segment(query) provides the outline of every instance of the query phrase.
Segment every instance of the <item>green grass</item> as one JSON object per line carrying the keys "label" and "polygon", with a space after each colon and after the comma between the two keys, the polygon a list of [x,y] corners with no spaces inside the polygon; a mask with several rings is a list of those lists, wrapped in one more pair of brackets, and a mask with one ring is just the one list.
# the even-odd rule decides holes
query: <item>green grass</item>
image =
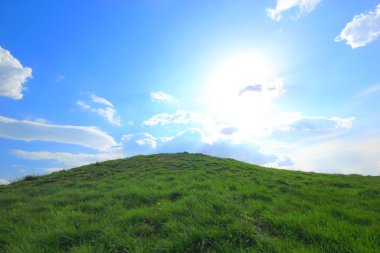
{"label": "green grass", "polygon": [[368,177],[356,175],[333,175],[287,171],[260,167],[228,159],[222,159],[199,154],[180,153],[140,156],[89,165],[40,177],[32,176],[0,188],[0,252],[22,253],[31,252],[199,252],[380,252],[380,177]]}

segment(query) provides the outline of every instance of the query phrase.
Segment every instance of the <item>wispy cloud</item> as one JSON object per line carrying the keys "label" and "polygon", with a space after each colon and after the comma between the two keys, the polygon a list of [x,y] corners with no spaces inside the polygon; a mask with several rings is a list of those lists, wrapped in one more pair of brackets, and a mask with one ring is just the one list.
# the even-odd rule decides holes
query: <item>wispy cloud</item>
{"label": "wispy cloud", "polygon": [[60,83],[61,82],[65,79],[64,75],[60,74],[55,80],[56,83]]}
{"label": "wispy cloud", "polygon": [[100,116],[104,118],[110,123],[116,125],[121,126],[121,124],[120,117],[118,116],[116,111],[112,103],[104,98],[96,96],[95,94],[91,94],[91,101],[85,102],[87,101],[79,100],[77,101],[77,105],[86,110],[96,113]]}
{"label": "wispy cloud", "polygon": [[266,10],[267,16],[273,20],[278,21],[282,20],[282,15],[283,13],[292,9],[297,9],[296,13],[292,18],[296,20],[297,19],[302,15],[307,14],[313,11],[317,5],[322,1],[320,0],[277,0],[275,8],[267,8]]}
{"label": "wispy cloud", "polygon": [[171,124],[186,124],[200,122],[201,120],[202,114],[191,111],[182,110],[178,110],[173,114],[163,113],[155,115],[148,119],[142,122],[142,125],[145,126],[166,125]]}
{"label": "wispy cloud", "polygon": [[114,107],[114,106],[111,102],[104,98],[96,96],[95,94],[91,94],[91,98],[92,102],[104,105],[110,107]]}
{"label": "wispy cloud", "polygon": [[374,41],[380,34],[380,4],[378,4],[375,9],[364,13],[362,13],[353,17],[352,21],[349,22],[341,32],[335,39],[336,43],[337,42],[345,40],[347,44],[351,46],[352,48],[356,48],[364,46]]}
{"label": "wispy cloud", "polygon": [[14,99],[21,99],[23,96],[22,92],[24,88],[23,85],[27,80],[27,79],[32,77],[32,69],[28,67],[23,67],[19,61],[19,60],[12,56],[10,52],[4,48],[0,47],[0,96],[5,96]]}
{"label": "wispy cloud", "polygon": [[150,95],[152,100],[155,101],[163,101],[172,102],[176,100],[170,95],[161,91],[157,91],[159,92],[151,92]]}
{"label": "wispy cloud", "polygon": [[65,143],[70,144],[74,144],[98,150],[107,150],[116,144],[115,140],[109,135],[95,127],[83,126],[62,125],[58,125],[42,123],[26,120],[18,120],[1,116],[0,117],[0,137],[16,140],[25,141],[44,141]]}
{"label": "wispy cloud", "polygon": [[378,84],[377,84],[370,86],[367,88],[363,90],[357,94],[357,97],[362,97],[369,96],[378,92],[380,92],[380,83]]}
{"label": "wispy cloud", "polygon": [[57,162],[67,167],[72,167],[79,166],[91,163],[120,158],[124,155],[117,153],[109,153],[87,154],[83,154],[60,152],[37,151],[13,150],[12,149],[12,154],[19,158],[23,159],[32,160],[49,160]]}

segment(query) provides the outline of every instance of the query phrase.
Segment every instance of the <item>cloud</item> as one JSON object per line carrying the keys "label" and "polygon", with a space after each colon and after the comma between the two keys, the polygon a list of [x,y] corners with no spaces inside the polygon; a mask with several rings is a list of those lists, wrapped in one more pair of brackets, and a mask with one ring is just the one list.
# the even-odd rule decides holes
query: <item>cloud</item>
{"label": "cloud", "polygon": [[316,132],[329,131],[343,128],[348,129],[352,128],[352,125],[355,120],[355,117],[343,118],[338,117],[334,116],[333,117],[319,116],[305,116],[299,112],[292,113],[286,113],[281,115],[279,120],[274,127],[274,131],[284,131],[282,132],[293,131],[299,132],[303,131],[306,132],[311,131]]}
{"label": "cloud", "polygon": [[109,135],[95,127],[89,126],[56,125],[30,121],[28,120],[18,120],[1,116],[0,117],[0,137],[16,140],[25,141],[46,141],[80,145],[86,147],[99,150],[107,150],[116,144],[115,140]]}
{"label": "cloud", "polygon": [[104,105],[110,107],[114,107],[112,103],[104,98],[96,96],[95,94],[91,94],[91,98],[92,102]]}
{"label": "cloud", "polygon": [[[77,154],[62,152],[35,151],[16,150],[12,150],[11,153],[15,156],[22,159],[33,160],[49,160],[57,162],[67,167],[75,167],[92,163],[121,158],[124,156],[118,153],[109,153],[87,154]],[[47,170],[52,170],[51,168]],[[52,168],[56,170],[57,168]]]}
{"label": "cloud", "polygon": [[284,93],[285,93],[285,89],[283,87],[283,78],[277,77],[272,77],[265,82],[261,84],[257,84],[245,86],[244,88],[239,91],[239,96],[245,95],[247,93],[255,94],[264,95],[269,98],[275,98]]}
{"label": "cloud", "polygon": [[224,127],[226,128],[222,128],[220,131],[221,134],[226,135],[232,135],[237,132],[238,132],[238,129],[235,127]]}
{"label": "cloud", "polygon": [[[90,101],[88,102],[81,100],[77,100],[77,105],[86,110],[89,111],[96,113],[100,116],[104,118],[110,123],[116,125],[121,126],[120,117],[116,115],[118,114],[114,108],[113,104],[109,101],[101,97],[99,97],[93,94],[91,94],[91,104],[90,106]],[[97,106],[102,104],[102,107]]]}
{"label": "cloud", "polygon": [[292,9],[297,9],[296,15],[292,17],[292,18],[296,20],[297,19],[303,14],[307,14],[313,11],[317,5],[322,1],[320,0],[277,0],[275,8],[267,8],[266,10],[267,16],[273,20],[278,21],[282,20],[282,13],[288,11]]}
{"label": "cloud", "polygon": [[58,83],[62,82],[65,78],[61,73],[56,79],[55,82]]}
{"label": "cloud", "polygon": [[10,184],[10,181],[9,181],[5,179],[0,178],[0,185],[5,185]]}
{"label": "cloud", "polygon": [[370,86],[357,94],[357,97],[362,97],[369,96],[376,93],[380,91],[380,83],[375,85]]}
{"label": "cloud", "polygon": [[318,117],[304,117],[296,121],[289,125],[289,130],[302,131],[328,131],[336,129],[343,128],[348,129],[352,127],[352,124],[355,119],[354,117],[347,118],[331,117],[326,117],[320,116]]}
{"label": "cloud", "polygon": [[321,142],[301,149],[297,149],[291,156],[295,163],[294,168],[311,171],[332,173],[355,174],[380,175],[380,148],[379,150],[380,140],[379,133],[376,134],[352,138],[343,138]]}
{"label": "cloud", "polygon": [[[134,151],[141,154],[164,153],[173,153],[186,151],[192,153],[202,153],[214,156],[236,159],[250,163],[263,165],[275,162],[281,158],[272,154],[266,154],[260,151],[259,147],[253,144],[245,143],[233,143],[229,141],[219,140],[212,143],[207,143],[205,134],[200,129],[189,129],[184,131],[183,131],[172,137],[155,137],[146,133],[139,133],[135,135],[130,135],[123,140],[123,146],[128,154],[132,153],[134,155]],[[139,143],[140,137],[147,141]],[[150,144],[154,141],[154,145]]]}
{"label": "cloud", "polygon": [[143,155],[147,154],[151,154],[153,149],[154,150],[157,146],[157,138],[148,133],[142,132],[143,133],[139,133],[124,135],[122,139],[123,152],[130,156],[143,154]]}
{"label": "cloud", "polygon": [[342,134],[347,130],[351,129],[355,120],[355,117],[342,118],[334,116],[335,117],[317,116],[305,116],[300,113],[287,113],[280,116],[278,122],[273,123],[269,137],[279,140],[285,141],[291,143],[302,141],[303,142],[313,140],[313,141],[325,139],[330,139]]}
{"label": "cloud", "polygon": [[[190,127],[196,127],[206,134],[205,141],[211,143],[217,140],[228,140],[236,142],[240,142],[249,139],[251,140],[261,138],[276,138],[295,140],[301,140],[307,137],[316,137],[320,138],[325,137],[330,134],[340,134],[343,130],[352,128],[355,117],[349,117],[345,118],[334,116],[330,117],[324,116],[306,116],[299,112],[283,113],[278,113],[273,117],[263,115],[260,121],[251,116],[251,111],[247,109],[246,117],[240,117],[224,118],[225,115],[218,115],[211,113],[202,113],[191,111],[178,110],[175,114],[162,113],[155,115],[148,119],[142,122],[142,126],[165,126],[171,124],[175,124]],[[231,115],[242,115],[241,111],[233,111]]]}
{"label": "cloud", "polygon": [[150,95],[152,100],[155,101],[164,101],[171,102],[176,100],[172,97],[172,96],[161,91],[157,91],[159,92],[151,92]]}
{"label": "cloud", "polygon": [[0,48],[0,96],[8,97],[14,99],[20,99],[23,97],[22,90],[24,89],[23,85],[27,80],[27,79],[32,77],[32,69],[28,67],[23,67],[19,61],[11,55],[9,51],[1,47]]}
{"label": "cloud", "polygon": [[262,91],[262,87],[261,84],[254,84],[256,85],[251,85],[247,86],[244,88],[240,90],[239,94],[240,96],[242,95],[246,92],[260,92]]}
{"label": "cloud", "polygon": [[380,34],[380,4],[377,4],[376,9],[368,12],[362,13],[353,17],[352,21],[346,24],[345,28],[341,32],[335,39],[336,43],[337,42],[345,40],[347,44],[351,46],[352,48],[356,48],[364,46],[374,41]]}
{"label": "cloud", "polygon": [[191,111],[181,110],[177,110],[175,114],[162,113],[160,114],[155,115],[148,119],[142,122],[142,125],[145,126],[166,125],[171,124],[185,124],[201,122],[202,120],[202,114]]}

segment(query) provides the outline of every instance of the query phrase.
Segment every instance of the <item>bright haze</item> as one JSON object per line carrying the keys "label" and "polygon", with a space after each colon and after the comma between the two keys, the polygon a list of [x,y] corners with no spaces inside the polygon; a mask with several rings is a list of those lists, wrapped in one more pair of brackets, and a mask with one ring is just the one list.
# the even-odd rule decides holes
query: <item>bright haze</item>
{"label": "bright haze", "polygon": [[0,27],[0,183],[5,184],[27,175],[39,175],[94,162],[142,154],[187,151],[232,158],[255,164],[286,169],[332,173],[380,175],[380,26],[380,1],[281,0],[253,1],[249,0],[193,1],[171,0],[153,1],[37,1],[3,0],[1,4]]}

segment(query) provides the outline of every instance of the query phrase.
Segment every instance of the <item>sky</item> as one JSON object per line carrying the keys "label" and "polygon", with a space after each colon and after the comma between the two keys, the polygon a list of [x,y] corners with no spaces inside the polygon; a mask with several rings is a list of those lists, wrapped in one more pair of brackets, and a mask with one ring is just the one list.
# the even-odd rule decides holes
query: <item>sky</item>
{"label": "sky", "polygon": [[203,153],[220,157],[232,158],[255,164],[285,169],[331,173],[380,175],[380,24],[380,2],[372,0],[359,1],[309,0],[215,0],[189,1],[185,0],[91,1],[46,1],[1,0],[0,25],[0,184],[5,184],[28,175],[45,174],[90,163],[142,154],[177,152]]}

